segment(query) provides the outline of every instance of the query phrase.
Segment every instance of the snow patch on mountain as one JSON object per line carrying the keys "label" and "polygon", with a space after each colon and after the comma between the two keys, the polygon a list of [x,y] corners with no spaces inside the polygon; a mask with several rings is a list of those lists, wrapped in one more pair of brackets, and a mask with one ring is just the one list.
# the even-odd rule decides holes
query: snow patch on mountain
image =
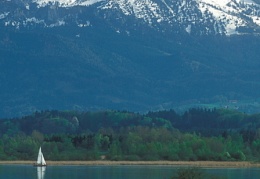
{"label": "snow patch on mountain", "polygon": [[23,22],[24,27],[25,26],[29,24],[30,23],[42,24],[40,23],[44,24],[44,20],[40,20],[34,17],[32,18],[28,18],[24,21]]}
{"label": "snow patch on mountain", "polygon": [[214,5],[224,8],[222,7],[226,7],[227,4],[232,3],[237,3],[252,4],[257,4],[251,0],[197,0],[198,2],[202,2],[208,4]]}
{"label": "snow patch on mountain", "polygon": [[56,4],[61,7],[65,7],[82,6],[88,6],[104,0],[33,0],[33,2],[38,4],[38,7],[43,7],[47,5],[52,5]]}
{"label": "snow patch on mountain", "polygon": [[6,13],[0,14],[0,19],[3,19],[8,16],[9,12],[4,12]]}
{"label": "snow patch on mountain", "polygon": [[51,27],[55,27],[64,26],[66,23],[62,20],[58,21],[57,22],[50,25],[48,26]]}
{"label": "snow patch on mountain", "polygon": [[143,20],[151,24],[152,23],[152,19],[156,18],[158,23],[163,17],[159,5],[151,0],[110,0],[100,9],[116,9],[117,7],[126,15],[135,15],[136,18],[141,19],[145,19]]}
{"label": "snow patch on mountain", "polygon": [[260,26],[259,22],[260,22],[258,14],[259,14],[259,10],[256,12],[252,11],[253,7],[258,7],[260,6],[250,0],[220,0],[222,1],[216,0],[197,0],[199,5],[199,8],[204,15],[208,13],[208,12],[212,14],[215,19],[216,20],[220,23],[224,24],[225,26],[226,34],[229,35],[234,34],[238,34],[237,29],[237,27],[243,27],[248,25],[248,21],[241,17],[241,14],[246,17],[250,19],[259,26]]}

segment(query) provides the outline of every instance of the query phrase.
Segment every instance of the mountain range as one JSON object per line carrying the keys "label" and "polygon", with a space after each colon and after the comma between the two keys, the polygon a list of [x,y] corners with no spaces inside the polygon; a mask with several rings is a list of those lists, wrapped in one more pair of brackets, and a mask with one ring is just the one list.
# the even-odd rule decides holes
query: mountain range
{"label": "mountain range", "polygon": [[24,115],[38,110],[55,109],[97,110],[110,109],[141,111],[145,111],[170,108],[183,105],[195,104],[207,104],[218,103],[222,105],[236,103],[236,107],[243,109],[245,103],[238,105],[238,101],[249,101],[257,107],[260,95],[259,62],[260,4],[259,0],[144,0],[1,0],[0,5],[0,100],[0,116],[5,117]]}
{"label": "mountain range", "polygon": [[259,20],[260,7],[257,1],[247,0],[182,0],[16,0],[12,1],[8,0],[2,0],[0,12],[1,25],[7,27],[13,27],[17,29],[26,28],[38,26],[47,28],[51,28],[61,26],[70,26],[86,28],[92,26],[100,25],[105,23],[116,31],[129,34],[133,30],[140,31],[140,28],[151,28],[156,31],[162,33],[167,32],[172,33],[174,32],[185,31],[190,34],[224,34],[228,35],[246,33],[259,33],[260,19]]}

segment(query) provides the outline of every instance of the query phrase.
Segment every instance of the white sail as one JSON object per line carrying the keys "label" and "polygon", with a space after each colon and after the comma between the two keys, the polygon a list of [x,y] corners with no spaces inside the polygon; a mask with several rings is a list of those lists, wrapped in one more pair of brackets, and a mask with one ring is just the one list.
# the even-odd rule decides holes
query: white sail
{"label": "white sail", "polygon": [[38,155],[36,164],[40,166],[45,166],[46,164],[46,162],[42,153],[41,148],[42,147],[40,147]]}

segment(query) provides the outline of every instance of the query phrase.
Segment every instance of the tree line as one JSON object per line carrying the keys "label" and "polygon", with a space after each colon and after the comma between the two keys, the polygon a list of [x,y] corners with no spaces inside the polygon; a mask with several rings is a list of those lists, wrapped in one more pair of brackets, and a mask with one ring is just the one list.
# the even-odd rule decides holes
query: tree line
{"label": "tree line", "polygon": [[146,114],[141,114],[124,111],[109,111],[87,112],[65,111],[47,111],[37,112],[31,115],[12,119],[4,119],[0,120],[0,160],[32,160],[36,159],[38,148],[41,146],[45,156],[46,160],[98,160],[102,159],[111,160],[175,160],[196,161],[196,160],[235,161],[252,160],[257,161],[260,156],[260,114],[254,114],[250,115],[231,110],[194,108],[187,111],[182,114],[178,114],[173,110],[150,112]]}

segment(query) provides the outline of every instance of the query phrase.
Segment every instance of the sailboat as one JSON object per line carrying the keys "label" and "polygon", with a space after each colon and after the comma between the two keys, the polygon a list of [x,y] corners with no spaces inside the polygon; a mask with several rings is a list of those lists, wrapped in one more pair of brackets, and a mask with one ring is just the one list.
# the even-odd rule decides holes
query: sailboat
{"label": "sailboat", "polygon": [[45,159],[44,158],[43,154],[41,150],[41,146],[39,149],[39,151],[36,163],[33,165],[41,167],[46,166],[47,166],[46,163]]}

